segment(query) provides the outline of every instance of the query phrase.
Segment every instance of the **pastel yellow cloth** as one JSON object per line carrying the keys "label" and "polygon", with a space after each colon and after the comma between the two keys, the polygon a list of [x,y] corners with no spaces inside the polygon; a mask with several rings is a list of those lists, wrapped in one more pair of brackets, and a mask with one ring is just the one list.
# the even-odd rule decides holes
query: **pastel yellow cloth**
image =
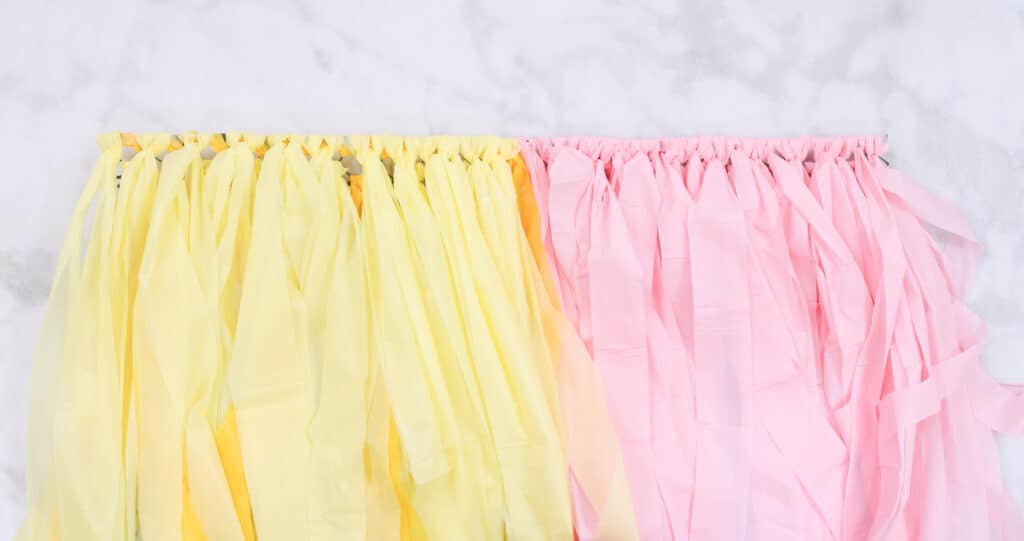
{"label": "pastel yellow cloth", "polygon": [[179,540],[267,540],[573,539],[573,493],[579,491],[602,518],[598,539],[636,539],[622,464],[599,381],[575,332],[561,313],[538,233],[536,207],[516,141],[502,138],[280,136],[187,133],[182,135],[102,136],[101,157],[74,212],[61,254],[32,372],[27,490],[28,513],[17,540]]}

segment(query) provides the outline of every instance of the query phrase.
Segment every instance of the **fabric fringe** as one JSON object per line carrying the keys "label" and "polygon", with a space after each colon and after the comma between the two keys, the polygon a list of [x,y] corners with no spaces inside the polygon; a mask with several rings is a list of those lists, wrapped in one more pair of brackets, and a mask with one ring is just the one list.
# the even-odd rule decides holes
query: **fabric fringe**
{"label": "fabric fringe", "polygon": [[[992,384],[979,361],[984,328],[963,302],[964,287],[980,250],[957,209],[929,194],[884,163],[885,141],[880,137],[750,139],[721,137],[644,140],[585,138],[523,138],[522,149],[541,206],[540,229],[566,313],[585,341],[604,382],[623,454],[642,539],[1017,539],[1022,532],[1020,516],[1002,486],[992,430],[1021,433],[1022,388]],[[945,234],[943,245],[931,237],[929,227]]]}

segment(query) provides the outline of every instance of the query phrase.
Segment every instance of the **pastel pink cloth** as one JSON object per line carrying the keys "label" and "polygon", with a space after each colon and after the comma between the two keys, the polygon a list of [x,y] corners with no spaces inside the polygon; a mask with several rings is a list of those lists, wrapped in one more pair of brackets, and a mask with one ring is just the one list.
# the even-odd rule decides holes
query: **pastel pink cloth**
{"label": "pastel pink cloth", "polygon": [[[601,373],[625,458],[639,530],[643,539],[740,540],[986,539],[1024,536],[1024,521],[1003,488],[993,431],[1024,432],[1024,401],[1020,389],[991,383],[980,362],[984,326],[963,303],[963,289],[979,248],[958,212],[882,162],[885,141],[878,137],[767,139],[710,138],[630,140],[596,138],[524,139],[521,148],[531,171],[542,218],[542,231],[564,305]],[[595,505],[575,494],[580,539],[594,535]],[[930,236],[929,228],[943,232],[945,249]]]}

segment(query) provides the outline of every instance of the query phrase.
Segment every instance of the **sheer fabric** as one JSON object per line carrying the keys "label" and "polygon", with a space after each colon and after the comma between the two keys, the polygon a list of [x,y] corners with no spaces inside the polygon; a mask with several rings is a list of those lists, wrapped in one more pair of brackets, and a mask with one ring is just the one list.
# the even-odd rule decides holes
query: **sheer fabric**
{"label": "sheer fabric", "polygon": [[[599,380],[577,336],[555,304],[536,231],[532,247],[523,223],[537,223],[537,212],[515,139],[224,135],[101,136],[101,156],[71,220],[33,370],[27,512],[18,540],[205,539],[572,539],[571,493],[593,502],[594,520],[610,540],[636,538],[625,478]],[[607,447],[596,461],[582,451],[593,443]]]}
{"label": "sheer fabric", "polygon": [[884,163],[884,140],[874,137],[774,139],[703,138],[652,140],[593,138],[531,139],[187,133],[101,136],[99,159],[74,210],[58,264],[31,374],[26,515],[17,540],[353,540],[1016,539],[1024,524],[1002,485],[993,432],[1024,433],[1024,391],[990,381],[980,362],[985,327],[963,302],[963,290],[980,248],[957,211]]}
{"label": "sheer fabric", "polygon": [[[989,383],[980,362],[983,326],[963,302],[963,289],[978,247],[955,208],[929,195],[883,162],[884,142],[880,137],[767,139],[705,138],[684,139],[538,138],[521,141],[539,202],[542,235],[565,310],[586,344],[603,379],[622,450],[641,539],[967,539],[1014,538],[1024,531],[1020,517],[1002,487],[993,431],[1022,431],[1022,390]],[[930,228],[944,233],[944,248],[929,235]]]}

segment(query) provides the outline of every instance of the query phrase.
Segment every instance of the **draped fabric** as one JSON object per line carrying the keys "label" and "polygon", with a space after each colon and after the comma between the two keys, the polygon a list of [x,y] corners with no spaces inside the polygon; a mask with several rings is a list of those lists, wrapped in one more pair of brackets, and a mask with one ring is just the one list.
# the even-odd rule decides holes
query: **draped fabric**
{"label": "draped fabric", "polygon": [[17,541],[533,540],[971,540],[1020,538],[1024,523],[1001,482],[994,432],[1024,433],[1024,389],[991,382],[980,363],[985,328],[962,299],[979,246],[956,210],[887,166],[881,138],[633,140],[226,134],[101,135],[100,155],[70,219],[30,376],[26,508]]}
{"label": "draped fabric", "polygon": [[534,138],[521,141],[541,209],[540,228],[564,308],[585,343],[601,376],[622,450],[641,539],[1020,539],[1024,523],[1003,489],[993,431],[1024,432],[1022,390],[989,382],[980,363],[984,326],[963,303],[963,292],[978,246],[958,212],[883,163],[884,141],[879,138],[732,139],[707,137],[687,139]]}
{"label": "draped fabric", "polygon": [[558,309],[539,234],[537,209],[515,139],[295,136],[182,134],[100,137],[101,155],[70,222],[31,377],[27,513],[18,540],[203,540],[572,539],[572,498],[587,504],[592,527],[608,540],[637,537],[624,470],[598,376],[574,330]]}

